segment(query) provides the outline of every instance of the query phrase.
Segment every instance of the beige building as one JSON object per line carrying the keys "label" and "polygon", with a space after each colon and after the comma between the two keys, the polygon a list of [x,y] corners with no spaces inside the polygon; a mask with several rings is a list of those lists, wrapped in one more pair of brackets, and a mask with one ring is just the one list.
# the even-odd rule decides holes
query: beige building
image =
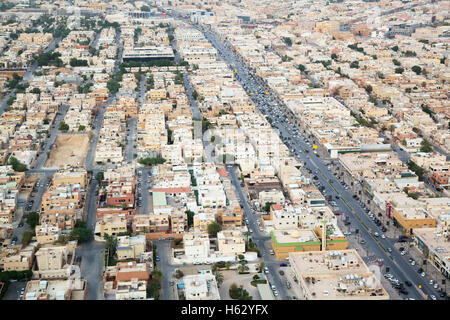
{"label": "beige building", "polygon": [[357,252],[353,249],[348,250],[330,251],[297,252],[289,254],[289,259],[291,266],[288,276],[298,281],[293,283],[293,288],[300,298],[306,300],[389,300],[389,295],[382,286],[379,280],[369,269]]}
{"label": "beige building", "polygon": [[245,240],[243,235],[241,231],[232,229],[228,229],[217,233],[218,252],[224,256],[234,256],[245,253]]}
{"label": "beige building", "polygon": [[121,260],[126,260],[131,259],[135,260],[139,259],[142,254],[146,251],[146,239],[144,235],[139,235],[133,237],[125,236],[121,236],[117,237],[117,246],[116,251],[119,262]]}

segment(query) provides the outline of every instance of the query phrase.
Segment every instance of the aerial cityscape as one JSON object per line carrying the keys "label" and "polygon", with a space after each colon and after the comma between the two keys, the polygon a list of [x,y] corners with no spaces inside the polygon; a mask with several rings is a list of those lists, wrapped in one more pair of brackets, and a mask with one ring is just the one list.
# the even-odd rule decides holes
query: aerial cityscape
{"label": "aerial cityscape", "polygon": [[435,0],[70,0],[0,0],[0,300],[337,300],[448,300],[450,287],[450,2]]}

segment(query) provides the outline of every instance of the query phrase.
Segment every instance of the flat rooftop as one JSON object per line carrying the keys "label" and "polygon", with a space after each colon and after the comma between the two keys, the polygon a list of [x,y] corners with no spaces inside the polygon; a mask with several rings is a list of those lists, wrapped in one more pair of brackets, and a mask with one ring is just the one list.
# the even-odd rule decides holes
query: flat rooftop
{"label": "flat rooftop", "polygon": [[389,300],[389,295],[383,287],[380,282],[373,273],[361,273],[357,274],[348,274],[344,276],[334,275],[321,275],[314,277],[301,277],[305,287],[305,295],[308,300]]}
{"label": "flat rooftop", "polygon": [[271,232],[271,236],[275,241],[277,243],[283,245],[287,245],[291,244],[294,245],[300,243],[320,241],[312,230],[308,229],[295,229],[291,230],[275,230]]}
{"label": "flat rooftop", "polygon": [[321,252],[323,251],[293,252],[289,253],[289,258],[292,267],[298,275],[303,275],[335,274],[344,274],[349,272],[356,273],[366,273],[370,271],[355,249],[346,249],[348,250],[329,251]]}
{"label": "flat rooftop", "polygon": [[446,237],[444,237],[441,231],[437,228],[418,228],[413,230],[414,234],[424,242],[425,242],[430,251],[434,252],[442,261],[450,262],[450,241],[448,241]]}

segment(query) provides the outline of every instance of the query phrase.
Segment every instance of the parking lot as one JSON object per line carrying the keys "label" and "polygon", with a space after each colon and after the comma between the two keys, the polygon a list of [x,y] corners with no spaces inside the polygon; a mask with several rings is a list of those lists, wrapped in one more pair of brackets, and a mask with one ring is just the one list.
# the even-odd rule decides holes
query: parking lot
{"label": "parking lot", "polygon": [[3,299],[4,300],[19,300],[23,297],[23,293],[25,289],[27,282],[25,281],[17,281],[15,282],[11,282],[5,295]]}

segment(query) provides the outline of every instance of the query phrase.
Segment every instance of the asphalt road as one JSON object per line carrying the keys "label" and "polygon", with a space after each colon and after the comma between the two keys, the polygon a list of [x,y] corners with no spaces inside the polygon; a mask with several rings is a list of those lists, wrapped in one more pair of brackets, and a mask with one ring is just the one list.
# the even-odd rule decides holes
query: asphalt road
{"label": "asphalt road", "polygon": [[237,172],[236,166],[227,166],[227,171],[230,177],[235,190],[238,196],[241,205],[249,222],[248,227],[252,233],[251,237],[256,246],[260,250],[262,261],[263,259],[265,265],[269,270],[269,274],[266,276],[269,282],[274,285],[279,293],[278,297],[282,300],[287,300],[287,292],[283,282],[278,272],[281,263],[286,261],[277,260],[275,256],[270,254],[267,248],[271,248],[270,237],[266,232],[261,232],[256,221],[260,216],[254,213],[254,211],[250,206],[240,186],[241,181]]}
{"label": "asphalt road", "polygon": [[[390,272],[401,281],[409,280],[414,285],[409,289],[409,297],[417,299],[424,299],[417,285],[421,285],[423,290],[427,294],[436,294],[428,283],[429,279],[421,277],[417,272],[400,253],[393,245],[393,239],[377,239],[371,231],[379,229],[365,213],[360,205],[353,197],[352,193],[344,189],[336,178],[328,169],[321,159],[313,155],[310,156],[303,151],[306,149],[310,149],[302,139],[303,134],[297,135],[292,134],[294,128],[282,118],[278,127],[281,135],[291,138],[292,147],[300,160],[304,162],[306,167],[313,171],[317,171],[317,176],[320,183],[326,187],[326,191],[334,196],[339,195],[340,199],[336,201],[350,219],[351,224],[360,230],[361,235],[365,240],[367,244],[367,248],[375,255],[385,261],[385,265],[390,267]],[[206,36],[212,43],[231,68],[238,70],[237,77],[241,82],[245,81],[244,86],[248,92],[252,92],[256,93],[251,97],[258,107],[263,113],[270,114],[275,110],[276,104],[280,102],[279,99],[274,99],[271,95],[259,94],[257,92],[265,92],[270,90],[255,79],[247,67],[242,64],[225,45],[213,37],[211,33],[205,32]],[[385,249],[392,248],[392,254],[389,254]],[[280,109],[287,113],[290,113],[282,107]]]}

